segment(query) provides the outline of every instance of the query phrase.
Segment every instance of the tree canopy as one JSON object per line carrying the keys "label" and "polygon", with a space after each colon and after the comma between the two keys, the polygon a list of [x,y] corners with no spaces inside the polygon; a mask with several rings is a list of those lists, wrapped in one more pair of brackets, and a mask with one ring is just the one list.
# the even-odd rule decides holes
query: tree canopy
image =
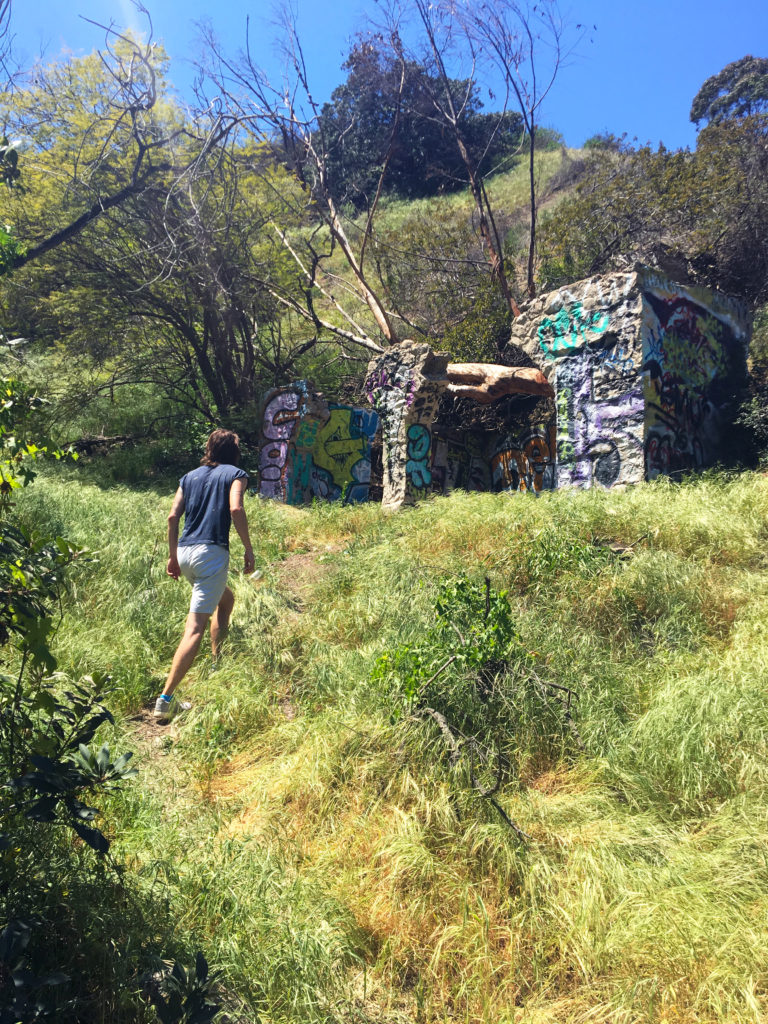
{"label": "tree canopy", "polygon": [[690,113],[690,120],[698,125],[703,121],[710,123],[719,123],[728,119],[745,117],[768,112],[768,59],[748,55],[727,65],[719,72],[706,80],[694,98]]}
{"label": "tree canopy", "polygon": [[554,286],[610,269],[624,269],[637,260],[662,264],[679,280],[689,279],[759,303],[768,299],[768,117],[758,115],[710,124],[700,135],[695,152],[659,150],[643,147],[636,150],[595,151],[588,161],[585,176],[569,196],[546,218],[541,234],[544,285]]}
{"label": "tree canopy", "polygon": [[[252,406],[260,388],[290,374],[298,351],[314,344],[315,334],[297,331],[286,337],[274,290],[284,294],[295,288],[294,266],[269,224],[278,204],[284,229],[294,228],[306,202],[292,176],[264,154],[263,147],[219,133],[215,118],[189,121],[169,99],[133,112],[133,118],[114,117],[114,69],[95,54],[48,68],[36,81],[9,100],[6,110],[25,131],[24,192],[14,189],[2,196],[2,217],[28,252],[36,250],[36,259],[17,259],[15,273],[4,281],[3,294],[6,322],[41,345],[59,346],[100,368],[103,385],[144,382],[211,419],[225,419]],[[156,47],[146,71],[160,97],[164,97],[164,54]],[[298,212],[291,221],[286,214],[293,194]]]}
{"label": "tree canopy", "polygon": [[[335,200],[365,207],[374,196],[382,169],[387,161],[386,190],[404,198],[423,197],[467,186],[466,168],[454,140],[439,117],[434,101],[442,86],[438,79],[417,61],[400,61],[379,36],[371,35],[358,40],[342,68],[348,72],[346,81],[332,92],[331,101],[324,105],[317,123],[328,157],[328,176]],[[522,139],[522,116],[517,112],[483,113],[476,82],[450,81],[450,87],[467,97],[460,114],[460,125],[472,157],[482,175],[509,166],[512,158],[519,152]]]}

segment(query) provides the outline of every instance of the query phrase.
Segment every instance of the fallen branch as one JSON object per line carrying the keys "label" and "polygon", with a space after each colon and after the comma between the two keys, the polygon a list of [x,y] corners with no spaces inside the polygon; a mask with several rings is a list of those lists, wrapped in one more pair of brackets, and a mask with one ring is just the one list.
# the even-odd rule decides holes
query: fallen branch
{"label": "fallen branch", "polygon": [[[472,762],[470,758],[470,782],[473,790],[493,806],[502,819],[521,841],[531,840],[531,836],[518,826],[509,816],[495,798],[502,782],[504,760],[503,755],[498,750],[498,768],[495,783],[491,788],[482,787],[475,775]],[[461,756],[461,748],[452,728],[443,714],[432,708],[422,708],[416,714],[420,717],[429,717],[437,724],[447,745],[451,764],[456,768]],[[460,730],[455,730],[461,738],[470,744],[473,749],[480,749],[481,745],[477,743],[474,737],[467,738]],[[454,807],[458,818],[458,807]]]}
{"label": "fallen branch", "polygon": [[449,750],[449,757],[452,765],[457,766],[460,756],[460,751],[459,746],[444,715],[431,708],[424,708],[418,713],[430,717],[436,722],[445,740]]}

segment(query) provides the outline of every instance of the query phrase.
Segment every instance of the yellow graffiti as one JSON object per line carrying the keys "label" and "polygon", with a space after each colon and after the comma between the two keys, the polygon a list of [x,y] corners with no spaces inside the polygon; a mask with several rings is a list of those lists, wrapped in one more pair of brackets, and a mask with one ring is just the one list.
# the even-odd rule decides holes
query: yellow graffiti
{"label": "yellow graffiti", "polygon": [[317,435],[317,443],[313,454],[315,465],[327,470],[336,484],[342,486],[352,478],[352,467],[366,455],[366,437],[350,437],[350,420],[351,414],[349,409],[333,409],[329,418]]}

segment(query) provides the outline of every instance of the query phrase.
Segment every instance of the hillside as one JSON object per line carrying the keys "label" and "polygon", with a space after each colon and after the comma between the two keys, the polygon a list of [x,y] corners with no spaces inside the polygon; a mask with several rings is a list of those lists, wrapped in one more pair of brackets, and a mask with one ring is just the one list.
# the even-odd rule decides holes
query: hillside
{"label": "hillside", "polygon": [[[173,481],[142,490],[100,485],[97,467],[48,473],[18,499],[22,520],[94,550],[78,570],[55,646],[61,670],[113,674],[114,749],[134,749],[139,775],[102,807],[116,862],[125,864],[124,894],[115,905],[64,882],[55,899],[94,945],[109,934],[110,957],[94,956],[82,971],[107,982],[98,1020],[139,1021],[140,976],[154,943],[188,964],[197,948],[223,973],[221,985],[231,1021],[488,1022],[759,1022],[768,1010],[766,752],[767,476],[706,477],[675,486],[664,480],[626,490],[530,495],[455,494],[388,517],[378,506],[290,508],[254,499],[248,503],[259,577],[235,580],[237,604],[227,658],[214,673],[207,656],[199,658],[182,695],[193,707],[163,731],[142,714],[168,666],[186,610],[186,590],[164,575],[164,530]],[[473,659],[472,650],[495,646],[495,660]]]}

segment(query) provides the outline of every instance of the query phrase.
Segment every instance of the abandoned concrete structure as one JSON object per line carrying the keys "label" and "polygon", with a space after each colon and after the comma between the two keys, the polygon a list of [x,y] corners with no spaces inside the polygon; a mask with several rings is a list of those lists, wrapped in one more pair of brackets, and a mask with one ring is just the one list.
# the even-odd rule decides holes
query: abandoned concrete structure
{"label": "abandoned concrete structure", "polygon": [[[514,323],[506,360],[517,365],[455,364],[423,343],[403,342],[370,363],[364,389],[373,410],[323,401],[302,382],[267,395],[260,460],[260,494],[298,505],[316,497],[359,502],[370,497],[374,440],[381,436],[382,502],[390,508],[412,503],[431,493],[446,493],[455,488],[501,491],[623,485],[713,464],[724,456],[733,398],[745,377],[751,318],[744,303],[708,290],[680,285],[648,267],[582,281],[531,301]],[[490,429],[471,412],[478,404],[502,407]]]}

